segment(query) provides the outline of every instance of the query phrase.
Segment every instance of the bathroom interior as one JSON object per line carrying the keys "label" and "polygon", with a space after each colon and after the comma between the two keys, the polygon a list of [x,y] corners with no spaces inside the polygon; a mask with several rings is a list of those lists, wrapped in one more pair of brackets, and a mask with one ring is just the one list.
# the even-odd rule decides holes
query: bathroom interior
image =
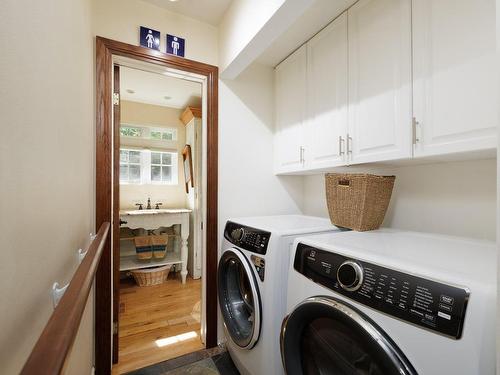
{"label": "bathroom interior", "polygon": [[118,311],[118,354],[118,362],[113,368],[113,373],[121,374],[167,358],[172,358],[204,348],[202,333],[202,238],[201,234],[202,202],[201,168],[202,158],[202,85],[179,76],[161,74],[123,65],[119,67],[119,116],[115,121],[115,126],[119,122],[119,253],[119,275]]}

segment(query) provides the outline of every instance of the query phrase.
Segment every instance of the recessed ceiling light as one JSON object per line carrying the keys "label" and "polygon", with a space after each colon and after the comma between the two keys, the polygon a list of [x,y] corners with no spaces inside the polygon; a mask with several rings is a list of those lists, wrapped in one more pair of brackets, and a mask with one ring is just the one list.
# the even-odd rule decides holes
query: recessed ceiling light
{"label": "recessed ceiling light", "polygon": [[172,2],[177,2],[179,0],[169,0]]}
{"label": "recessed ceiling light", "polygon": [[164,96],[164,99],[169,100],[171,99],[171,96]]}
{"label": "recessed ceiling light", "polygon": [[134,94],[136,92],[134,90],[130,89],[126,89],[126,92],[130,94]]}

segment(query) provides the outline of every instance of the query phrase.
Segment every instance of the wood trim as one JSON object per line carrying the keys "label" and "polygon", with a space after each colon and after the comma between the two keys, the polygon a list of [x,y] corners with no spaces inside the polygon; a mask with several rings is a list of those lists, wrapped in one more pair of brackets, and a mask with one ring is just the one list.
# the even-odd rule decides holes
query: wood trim
{"label": "wood trim", "polygon": [[79,329],[81,320],[86,306],[88,298],[105,244],[109,244],[108,236],[110,227],[109,222],[105,222],[101,226],[95,239],[91,242],[84,258],[77,269],[66,291],[51,316],[22,370],[21,375],[54,375],[62,373],[67,359]]}
{"label": "wood trim", "polygon": [[194,118],[201,118],[202,116],[202,112],[201,108],[191,107],[192,106],[187,106],[183,113],[181,115],[180,120],[184,123],[182,124],[186,125]]}
{"label": "wood trim", "polygon": [[[112,235],[113,241],[112,245],[113,253],[113,259],[118,259],[120,255],[120,219],[119,215],[120,193],[119,178],[113,178],[113,218]],[[113,172],[114,176],[119,176],[120,166],[119,160],[120,160],[120,113],[121,97],[118,104],[113,106],[113,141],[114,139]],[[119,302],[120,296],[119,289],[120,275],[118,262],[113,262],[113,324],[119,325]],[[118,331],[113,330],[112,363],[118,363],[119,357],[119,338]],[[120,94],[120,66],[114,66],[113,75],[113,94]]]}
{"label": "wood trim", "polygon": [[[96,200],[96,226],[105,221],[111,221],[112,211],[112,137],[113,125],[111,119],[112,104],[111,85],[113,76],[112,65],[112,55],[122,56],[138,60],[205,76],[207,81],[207,156],[206,237],[206,272],[205,277],[207,297],[206,310],[207,331],[206,336],[206,348],[217,346],[217,285],[218,237],[218,77],[218,67],[166,54],[161,52],[96,36]],[[112,280],[111,282],[112,256],[109,243],[104,250],[96,277],[95,330],[95,375],[106,375],[111,373],[112,352],[111,337],[112,328],[111,317]]]}

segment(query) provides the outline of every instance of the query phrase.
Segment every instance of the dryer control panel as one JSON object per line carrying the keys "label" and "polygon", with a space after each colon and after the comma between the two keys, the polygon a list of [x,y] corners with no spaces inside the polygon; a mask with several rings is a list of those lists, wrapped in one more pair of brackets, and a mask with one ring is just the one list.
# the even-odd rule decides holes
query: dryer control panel
{"label": "dryer control panel", "polygon": [[224,237],[230,242],[237,246],[249,251],[264,255],[266,254],[271,233],[269,232],[228,221],[224,231]]}
{"label": "dryer control panel", "polygon": [[363,261],[298,243],[294,261],[294,269],[313,281],[360,303],[382,312],[406,321],[457,339],[461,338],[469,293],[468,289],[464,287],[454,286]]}

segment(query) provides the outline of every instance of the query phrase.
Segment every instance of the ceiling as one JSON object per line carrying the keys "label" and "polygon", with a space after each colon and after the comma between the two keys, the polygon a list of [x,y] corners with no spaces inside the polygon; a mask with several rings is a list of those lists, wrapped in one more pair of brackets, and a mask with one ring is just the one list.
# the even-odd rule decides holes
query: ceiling
{"label": "ceiling", "polygon": [[179,0],[175,1],[165,0],[142,0],[173,12],[181,14],[191,18],[217,26],[218,26],[225,12],[232,1],[233,0]]}
{"label": "ceiling", "polygon": [[[120,95],[122,100],[144,103],[175,108],[184,108],[187,106],[201,107],[201,92],[202,88],[200,83],[194,82],[157,73],[153,73],[121,66],[120,69]],[[134,93],[127,92],[133,89]],[[171,99],[165,99],[166,96]]]}

